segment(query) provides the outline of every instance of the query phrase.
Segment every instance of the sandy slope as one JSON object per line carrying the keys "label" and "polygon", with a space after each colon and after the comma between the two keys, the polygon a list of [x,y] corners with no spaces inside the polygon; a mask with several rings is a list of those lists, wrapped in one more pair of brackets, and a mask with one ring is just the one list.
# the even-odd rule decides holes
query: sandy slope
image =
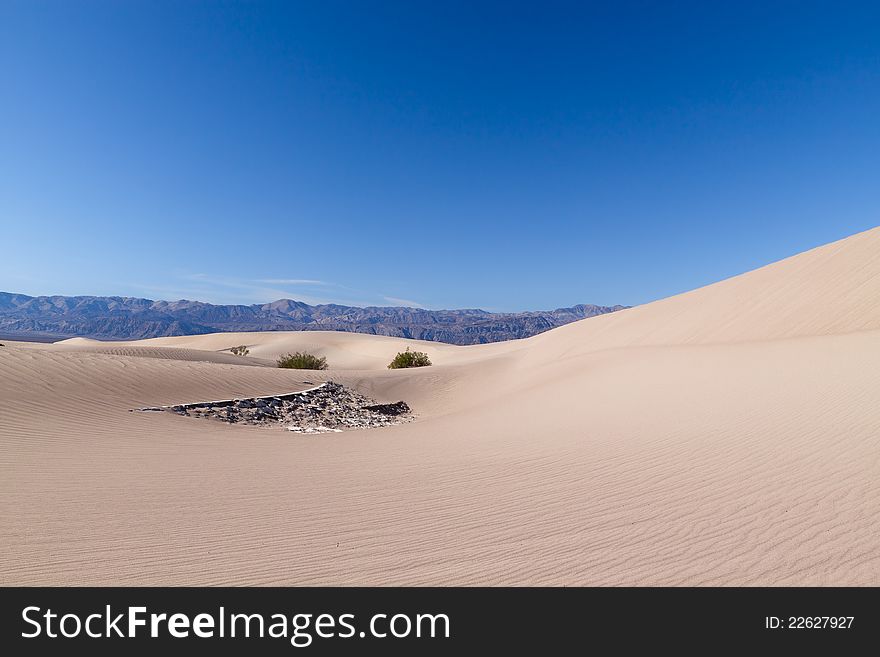
{"label": "sandy slope", "polygon": [[[523,341],[468,347],[418,343],[437,364],[418,371],[388,371],[384,366],[406,340],[339,333],[224,334],[107,344],[79,341],[48,345],[7,344],[0,356],[0,583],[196,584],[880,584],[880,228],[699,290],[616,314],[591,318]],[[294,390],[331,376],[381,400],[407,399],[420,417],[415,423],[383,429],[311,437],[126,410],[135,406]],[[282,353],[304,348],[327,355],[334,369],[318,374],[260,368]],[[249,344],[252,356],[242,359],[222,351],[238,344]]]}
{"label": "sandy slope", "polygon": [[[120,347],[206,350],[227,354],[231,347],[242,345],[249,347],[249,358],[261,360],[272,365],[279,356],[296,351],[304,351],[326,357],[333,369],[385,369],[394,355],[408,347],[427,352],[434,362],[442,361],[445,355],[466,351],[454,345],[382,336],[363,335],[340,332],[252,332],[220,333],[208,335],[158,338],[129,342],[111,343]],[[91,340],[87,340],[89,347],[101,346],[106,347],[107,343]]]}

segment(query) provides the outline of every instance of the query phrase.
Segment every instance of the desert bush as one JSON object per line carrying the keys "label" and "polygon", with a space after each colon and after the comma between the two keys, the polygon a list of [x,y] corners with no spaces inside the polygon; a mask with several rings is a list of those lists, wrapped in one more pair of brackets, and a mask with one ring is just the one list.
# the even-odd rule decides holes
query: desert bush
{"label": "desert bush", "polygon": [[277,367],[282,368],[316,370],[324,370],[328,367],[326,358],[317,356],[304,352],[297,352],[292,354],[290,353],[277,359]]}
{"label": "desert bush", "polygon": [[404,352],[399,352],[388,366],[389,369],[420,367],[429,366],[432,364],[426,352],[413,351],[408,347]]}
{"label": "desert bush", "polygon": [[231,353],[238,356],[245,356],[249,354],[249,350],[247,346],[242,345],[240,346],[234,347],[230,349]]}

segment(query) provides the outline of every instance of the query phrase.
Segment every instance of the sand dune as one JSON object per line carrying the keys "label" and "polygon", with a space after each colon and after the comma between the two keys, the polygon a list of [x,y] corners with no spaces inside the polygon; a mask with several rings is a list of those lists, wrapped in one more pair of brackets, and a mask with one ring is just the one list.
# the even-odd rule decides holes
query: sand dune
{"label": "sand dune", "polygon": [[[240,333],[104,344],[78,340],[52,345],[9,344],[0,351],[0,584],[566,584],[879,585],[880,576],[880,228],[698,290],[612,315],[594,317],[522,341],[463,347],[342,333]],[[407,400],[418,420],[401,426],[309,437],[162,414],[130,413],[135,406],[290,392],[332,377],[382,401]],[[319,374],[263,367],[280,354],[301,348],[328,356],[332,369]],[[407,371],[384,369],[392,355],[408,344],[430,353],[434,367]],[[247,344],[252,354],[242,359],[223,350]]]}
{"label": "sand dune", "polygon": [[[280,331],[276,332],[239,332],[192,336],[166,337],[129,342],[113,342],[120,347],[136,348],[187,349],[228,354],[230,348],[241,345],[247,346],[249,350],[248,358],[261,360],[272,365],[279,356],[292,352],[305,351],[321,356],[326,356],[332,369],[385,369],[395,354],[409,347],[428,353],[433,362],[442,362],[448,354],[464,354],[469,350],[453,345],[381,336],[325,331]],[[108,344],[90,340],[89,346]]]}
{"label": "sand dune", "polygon": [[274,361],[252,358],[242,358],[227,351],[212,351],[207,349],[175,347],[149,346],[128,342],[105,342],[80,338],[74,338],[53,344],[54,351],[62,351],[162,359],[171,360],[194,361],[221,363],[236,365],[265,366],[270,367],[274,366]]}
{"label": "sand dune", "polygon": [[617,313],[571,324],[533,339],[546,345],[565,345],[567,340],[589,341],[591,349],[642,345],[729,343],[805,336],[828,335],[880,329],[880,304],[877,299],[880,288],[880,229],[873,229],[792,257],[751,272],[690,292]]}

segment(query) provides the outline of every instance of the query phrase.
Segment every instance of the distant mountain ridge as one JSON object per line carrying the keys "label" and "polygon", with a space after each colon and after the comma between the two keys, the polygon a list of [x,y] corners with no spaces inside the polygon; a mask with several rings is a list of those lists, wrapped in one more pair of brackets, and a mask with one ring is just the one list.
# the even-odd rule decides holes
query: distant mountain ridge
{"label": "distant mountain ridge", "polygon": [[512,313],[494,313],[475,309],[453,310],[430,310],[407,307],[354,307],[331,304],[312,305],[289,299],[254,305],[217,305],[195,301],[156,301],[142,298],[85,296],[32,296],[0,292],[0,333],[75,336],[120,340],[239,331],[282,331],[319,330],[342,331],[410,338],[463,345],[483,343],[528,337],[574,321],[622,309],[626,306],[601,306],[584,304],[548,311]]}

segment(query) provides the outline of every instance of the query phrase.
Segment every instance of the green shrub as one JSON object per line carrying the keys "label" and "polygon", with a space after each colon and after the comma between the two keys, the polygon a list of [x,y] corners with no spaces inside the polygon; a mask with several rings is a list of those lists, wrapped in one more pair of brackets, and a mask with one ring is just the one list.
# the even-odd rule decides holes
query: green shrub
{"label": "green shrub", "polygon": [[328,368],[326,358],[322,356],[320,357],[304,352],[297,352],[293,354],[289,353],[285,356],[278,357],[277,366],[281,368],[316,370],[324,370]]}
{"label": "green shrub", "polygon": [[388,366],[389,369],[408,368],[430,366],[432,364],[426,352],[412,351],[408,346],[406,350],[397,354]]}
{"label": "green shrub", "polygon": [[247,346],[242,345],[240,346],[234,347],[230,349],[231,353],[238,356],[245,356],[249,354],[249,350]]}

